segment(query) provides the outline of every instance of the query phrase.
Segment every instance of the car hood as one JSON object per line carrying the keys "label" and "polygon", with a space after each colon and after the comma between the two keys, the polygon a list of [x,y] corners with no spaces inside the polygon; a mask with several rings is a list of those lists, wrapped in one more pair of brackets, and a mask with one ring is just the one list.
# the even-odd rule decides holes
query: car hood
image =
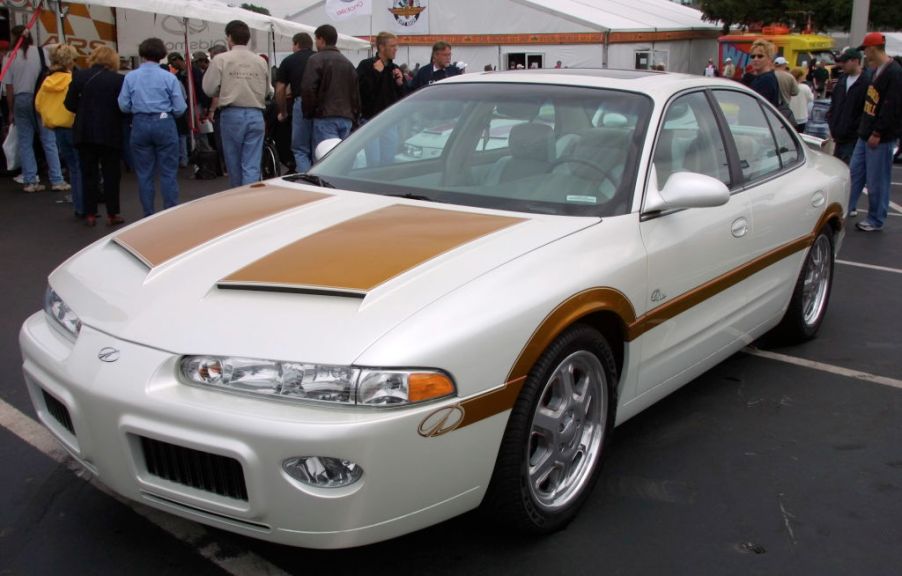
{"label": "car hood", "polygon": [[598,222],[597,218],[535,215],[413,201],[400,198],[325,189],[276,181],[219,193],[161,213],[111,235],[73,257],[50,276],[51,285],[85,324],[115,337],[178,353],[235,355],[340,364],[349,363],[386,332],[451,291],[528,252]]}

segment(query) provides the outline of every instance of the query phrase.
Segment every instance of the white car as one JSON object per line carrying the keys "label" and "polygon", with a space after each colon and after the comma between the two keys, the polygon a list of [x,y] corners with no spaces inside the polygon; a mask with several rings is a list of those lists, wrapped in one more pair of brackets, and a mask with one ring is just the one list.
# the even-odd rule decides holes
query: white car
{"label": "white car", "polygon": [[[495,520],[529,533],[562,528],[591,494],[613,429],[773,328],[799,339],[812,338],[825,316],[831,287],[834,257],[843,236],[849,181],[846,165],[806,146],[775,109],[737,82],[642,71],[547,70],[458,77],[423,89],[379,115],[331,151],[308,174],[273,180],[203,198],[136,223],[84,249],[50,274],[45,309],[28,318],[20,333],[25,379],[38,416],[77,460],[117,493],[170,513],[256,538],[304,547],[333,548],[368,544],[416,530],[481,506]],[[359,155],[410,118],[440,115],[455,125],[436,156],[368,167]],[[493,124],[514,120],[506,147],[479,146]]]}

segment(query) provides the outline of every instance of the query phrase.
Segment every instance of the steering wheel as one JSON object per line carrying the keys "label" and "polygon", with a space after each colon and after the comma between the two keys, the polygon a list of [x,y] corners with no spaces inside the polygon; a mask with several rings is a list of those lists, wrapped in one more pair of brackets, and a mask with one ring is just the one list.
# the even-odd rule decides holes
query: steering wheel
{"label": "steering wheel", "polygon": [[575,163],[583,165],[590,168],[602,176],[604,180],[607,180],[615,190],[617,187],[617,181],[609,171],[596,163],[586,159],[574,156],[562,156],[551,163],[550,172],[559,165],[567,163]]}

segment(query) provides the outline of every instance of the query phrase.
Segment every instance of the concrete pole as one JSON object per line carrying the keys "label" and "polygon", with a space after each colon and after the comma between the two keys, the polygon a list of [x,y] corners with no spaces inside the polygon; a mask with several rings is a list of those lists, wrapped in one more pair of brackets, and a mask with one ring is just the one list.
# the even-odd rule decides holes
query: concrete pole
{"label": "concrete pole", "polygon": [[851,47],[856,47],[860,45],[867,31],[868,25],[870,0],[853,0],[853,6],[849,42]]}

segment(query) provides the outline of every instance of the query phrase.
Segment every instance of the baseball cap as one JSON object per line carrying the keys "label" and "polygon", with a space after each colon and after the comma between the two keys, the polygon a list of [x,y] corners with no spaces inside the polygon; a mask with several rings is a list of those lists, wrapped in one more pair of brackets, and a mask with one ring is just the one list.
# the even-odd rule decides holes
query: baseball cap
{"label": "baseball cap", "polygon": [[774,65],[788,65],[788,62],[785,57],[781,56],[778,56],[774,61]]}
{"label": "baseball cap", "polygon": [[184,60],[183,56],[178,52],[170,52],[167,56],[167,60],[170,64],[171,63],[178,60]]}
{"label": "baseball cap", "polygon": [[727,57],[724,61],[725,62],[732,62],[732,58],[731,57]]}
{"label": "baseball cap", "polygon": [[853,59],[862,60],[862,53],[858,49],[852,48],[846,48],[840,55],[837,59],[838,62],[845,62]]}
{"label": "baseball cap", "polygon": [[205,51],[197,51],[193,53],[192,57],[193,61],[209,61],[209,59]]}
{"label": "baseball cap", "polygon": [[877,46],[884,46],[886,42],[884,34],[877,32],[868,32],[865,36],[861,45],[857,49],[861,51],[866,47]]}

